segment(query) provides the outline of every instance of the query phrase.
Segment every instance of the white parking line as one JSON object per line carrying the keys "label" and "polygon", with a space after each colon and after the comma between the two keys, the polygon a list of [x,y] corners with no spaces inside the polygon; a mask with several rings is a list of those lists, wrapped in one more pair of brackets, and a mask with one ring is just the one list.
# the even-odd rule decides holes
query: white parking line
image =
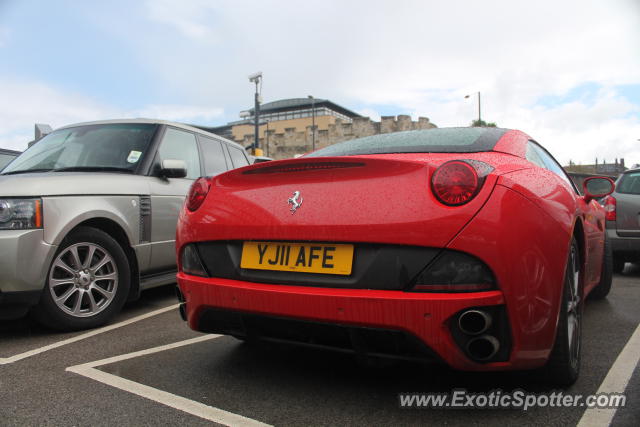
{"label": "white parking line", "polygon": [[8,364],[57,348],[110,331],[160,314],[176,309],[180,304],[176,304],[171,306],[154,311],[111,325],[94,330],[77,336],[22,353],[12,356],[4,358],[0,358],[0,365]]}
{"label": "white parking line", "polygon": [[[624,393],[628,383],[632,376],[637,365],[640,360],[640,325],[639,325],[611,367],[604,380],[596,393]],[[588,408],[584,413],[577,427],[598,427],[610,425],[616,413],[616,409],[606,409]]]}
{"label": "white parking line", "polygon": [[205,335],[199,337],[148,349],[70,367],[66,370],[128,392],[204,419],[228,426],[270,426],[258,421],[213,407],[167,392],[102,371],[94,368],[104,365],[172,349],[213,339],[220,337],[220,335]]}

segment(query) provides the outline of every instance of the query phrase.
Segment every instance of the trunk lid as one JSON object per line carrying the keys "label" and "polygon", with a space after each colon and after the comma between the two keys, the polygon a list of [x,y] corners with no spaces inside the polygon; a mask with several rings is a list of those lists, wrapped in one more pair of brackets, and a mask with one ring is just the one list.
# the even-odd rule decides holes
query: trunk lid
{"label": "trunk lid", "polygon": [[[491,193],[499,174],[528,166],[527,162],[514,156],[494,153],[473,153],[454,156],[450,154],[407,154],[348,157],[303,158],[265,163],[228,172],[212,179],[211,189],[202,207],[195,212],[183,214],[185,237],[189,240],[256,240],[342,242],[362,242],[444,247],[481,208]],[[453,207],[440,203],[431,192],[430,177],[441,163],[457,158],[483,161],[494,167],[477,195],[465,205]],[[199,227],[190,235],[191,223],[211,223],[211,227]],[[300,205],[292,212],[294,203]]]}

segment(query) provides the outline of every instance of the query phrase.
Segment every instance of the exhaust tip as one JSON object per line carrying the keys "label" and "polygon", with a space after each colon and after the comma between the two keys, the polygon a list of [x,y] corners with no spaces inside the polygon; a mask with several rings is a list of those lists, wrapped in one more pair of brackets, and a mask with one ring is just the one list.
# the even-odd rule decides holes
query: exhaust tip
{"label": "exhaust tip", "polygon": [[482,336],[471,339],[466,346],[468,354],[475,360],[484,361],[488,360],[495,356],[498,351],[499,351],[500,345],[499,341],[494,336],[488,335],[482,335]]}
{"label": "exhaust tip", "polygon": [[458,325],[460,330],[467,335],[477,335],[486,331],[492,325],[492,319],[491,315],[484,311],[480,310],[468,310],[461,314],[458,319]]}

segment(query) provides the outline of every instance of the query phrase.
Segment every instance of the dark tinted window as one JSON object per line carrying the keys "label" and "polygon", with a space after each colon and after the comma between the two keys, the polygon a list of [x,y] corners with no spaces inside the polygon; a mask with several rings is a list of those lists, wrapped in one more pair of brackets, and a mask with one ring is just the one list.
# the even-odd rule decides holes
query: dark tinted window
{"label": "dark tinted window", "polygon": [[249,163],[243,151],[233,146],[228,146],[231,159],[233,163],[234,168],[242,167],[243,166],[247,166]]}
{"label": "dark tinted window", "polygon": [[219,174],[227,170],[227,167],[223,151],[222,142],[207,137],[199,136],[205,167],[205,175],[210,176]]}
{"label": "dark tinted window", "polygon": [[201,176],[200,163],[196,140],[193,133],[169,127],[166,130],[163,140],[158,152],[159,166],[163,160],[173,159],[171,160],[181,160],[185,161],[187,168],[187,174],[186,178],[194,179]]}
{"label": "dark tinted window", "polygon": [[469,127],[470,128],[440,128],[380,134],[338,143],[311,153],[306,157],[342,156],[395,153],[463,153],[491,151],[497,142],[507,130],[496,128],[491,128]]}
{"label": "dark tinted window", "polygon": [[631,194],[640,194],[640,171],[638,172],[632,172],[623,174],[620,178],[616,184],[616,192],[620,193]]}

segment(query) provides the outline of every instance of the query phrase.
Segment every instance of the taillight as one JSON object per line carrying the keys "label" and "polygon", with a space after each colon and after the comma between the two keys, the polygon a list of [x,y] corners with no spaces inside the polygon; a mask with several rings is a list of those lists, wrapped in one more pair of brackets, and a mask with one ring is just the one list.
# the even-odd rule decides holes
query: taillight
{"label": "taillight", "polygon": [[616,221],[617,216],[616,213],[617,200],[612,196],[610,195],[605,198],[604,206],[605,214],[605,219],[608,221]]}
{"label": "taillight", "polygon": [[458,206],[466,203],[473,199],[482,186],[485,176],[494,168],[482,162],[470,160],[454,160],[443,164],[434,173],[431,180],[432,190],[437,199],[445,205],[454,206]]}
{"label": "taillight", "polygon": [[210,189],[210,182],[208,178],[202,177],[196,180],[192,185],[187,196],[186,202],[186,206],[189,211],[195,211],[201,206],[205,199]]}

